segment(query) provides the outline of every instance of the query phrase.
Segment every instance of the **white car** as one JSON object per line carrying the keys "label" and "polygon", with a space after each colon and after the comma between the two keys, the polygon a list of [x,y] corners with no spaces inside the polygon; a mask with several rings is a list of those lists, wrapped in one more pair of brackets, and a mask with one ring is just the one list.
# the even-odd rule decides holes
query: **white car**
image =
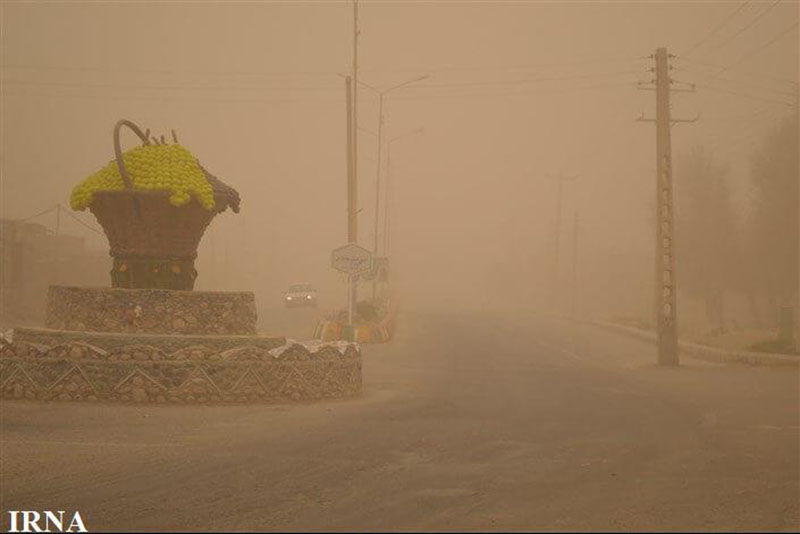
{"label": "white car", "polygon": [[313,286],[309,284],[295,284],[290,286],[284,295],[284,302],[287,307],[317,307],[317,293]]}

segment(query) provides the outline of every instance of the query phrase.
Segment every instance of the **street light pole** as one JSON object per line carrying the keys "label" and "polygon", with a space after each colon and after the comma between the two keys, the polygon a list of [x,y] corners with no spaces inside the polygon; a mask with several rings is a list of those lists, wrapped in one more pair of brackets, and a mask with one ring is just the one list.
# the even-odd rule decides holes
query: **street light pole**
{"label": "street light pole", "polygon": [[[371,90],[377,94],[379,99],[377,154],[375,197],[374,228],[373,245],[373,258],[377,260],[378,254],[379,230],[379,212],[381,176],[382,162],[381,158],[382,146],[382,135],[384,120],[383,110],[384,96],[395,90],[416,82],[429,78],[429,74],[424,74],[383,90],[380,90],[368,84],[358,81],[361,85]],[[374,277],[372,285],[372,294],[373,300],[376,296],[377,290],[377,279]]]}
{"label": "street light pole", "polygon": [[[377,261],[378,255],[378,248],[379,208],[381,174],[381,159],[382,141],[383,121],[383,109],[384,93],[379,93],[379,119],[377,141],[377,162],[375,194],[374,236],[373,245],[373,261]],[[377,278],[377,273],[372,284],[372,297],[374,300],[376,296]]]}
{"label": "street light pole", "polygon": [[391,162],[392,146],[394,142],[406,137],[423,133],[425,128],[418,128],[411,131],[392,137],[387,143],[387,177],[384,189],[384,219],[383,242],[383,255],[388,258],[389,242],[389,221],[391,212],[389,203],[392,172]]}

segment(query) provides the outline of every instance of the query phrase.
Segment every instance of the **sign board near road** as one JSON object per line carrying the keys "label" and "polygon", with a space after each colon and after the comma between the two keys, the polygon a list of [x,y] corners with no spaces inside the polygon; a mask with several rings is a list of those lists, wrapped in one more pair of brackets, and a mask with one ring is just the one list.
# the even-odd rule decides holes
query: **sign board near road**
{"label": "sign board near road", "polygon": [[365,272],[371,270],[372,256],[370,251],[351,242],[350,244],[334,249],[331,256],[331,266],[338,271],[353,275]]}

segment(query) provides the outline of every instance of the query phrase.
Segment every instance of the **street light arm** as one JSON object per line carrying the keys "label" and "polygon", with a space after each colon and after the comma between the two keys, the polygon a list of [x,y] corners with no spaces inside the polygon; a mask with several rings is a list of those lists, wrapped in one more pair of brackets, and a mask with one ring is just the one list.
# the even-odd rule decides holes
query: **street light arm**
{"label": "street light arm", "polygon": [[421,127],[415,129],[393,137],[387,142],[390,144],[393,142],[402,138],[410,136],[424,133],[425,129]]}
{"label": "street light arm", "polygon": [[358,84],[370,90],[379,95],[385,92],[384,90],[383,92],[377,88],[366,83],[360,80],[359,79]]}
{"label": "street light arm", "polygon": [[388,92],[395,90],[408,85],[414,83],[430,78],[430,74],[425,74],[420,76],[419,76],[407,81],[389,88],[383,91],[383,94],[390,93]]}
{"label": "street light arm", "polygon": [[[366,83],[359,79],[358,81],[357,79],[357,84],[371,90],[377,94],[380,94],[381,92],[380,90]],[[337,75],[345,79],[348,75],[341,73],[337,73]]]}
{"label": "street light arm", "polygon": [[[360,79],[357,81],[358,85],[362,86],[372,91],[378,95],[384,95],[394,90],[416,82],[424,80],[430,78],[430,74],[424,74],[391,87],[382,90],[375,87],[364,82]],[[338,73],[339,76],[344,77],[346,76],[341,73]]]}

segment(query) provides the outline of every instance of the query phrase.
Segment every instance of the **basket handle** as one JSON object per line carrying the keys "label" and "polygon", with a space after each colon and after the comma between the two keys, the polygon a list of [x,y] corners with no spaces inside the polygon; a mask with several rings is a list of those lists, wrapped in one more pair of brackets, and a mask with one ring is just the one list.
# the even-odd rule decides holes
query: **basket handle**
{"label": "basket handle", "polygon": [[128,191],[132,189],[132,180],[124,164],[123,159],[122,151],[120,143],[120,130],[122,126],[126,126],[132,130],[142,141],[145,146],[150,144],[148,137],[136,124],[126,119],[122,119],[117,122],[115,126],[113,135],[115,156],[120,175]]}

